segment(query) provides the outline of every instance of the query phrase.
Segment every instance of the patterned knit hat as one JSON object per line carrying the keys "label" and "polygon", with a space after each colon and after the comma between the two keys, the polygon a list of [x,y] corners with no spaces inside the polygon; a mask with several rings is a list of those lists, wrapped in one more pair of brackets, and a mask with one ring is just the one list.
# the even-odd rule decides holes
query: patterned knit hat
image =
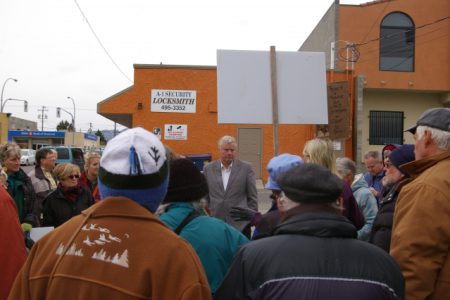
{"label": "patterned knit hat", "polygon": [[100,167],[98,175],[98,184],[101,197],[103,199],[110,196],[121,196],[129,198],[137,202],[153,212],[155,211],[165,196],[167,191],[169,174],[168,163],[164,146],[155,135],[141,128],[134,128],[123,132],[109,141],[102,155],[100,163]]}

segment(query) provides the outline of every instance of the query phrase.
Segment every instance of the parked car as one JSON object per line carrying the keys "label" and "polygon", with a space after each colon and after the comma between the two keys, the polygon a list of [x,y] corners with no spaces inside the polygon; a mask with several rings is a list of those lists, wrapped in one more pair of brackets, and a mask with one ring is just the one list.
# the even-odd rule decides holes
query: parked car
{"label": "parked car", "polygon": [[65,146],[49,146],[45,147],[48,148],[55,149],[57,153],[57,157],[56,164],[65,163],[71,163],[79,166],[81,171],[83,171],[84,167],[84,155],[83,150],[82,148]]}
{"label": "parked car", "polygon": [[35,163],[35,157],[36,151],[32,149],[21,149],[20,151],[21,153],[20,164],[23,165],[29,166],[30,165],[34,165]]}

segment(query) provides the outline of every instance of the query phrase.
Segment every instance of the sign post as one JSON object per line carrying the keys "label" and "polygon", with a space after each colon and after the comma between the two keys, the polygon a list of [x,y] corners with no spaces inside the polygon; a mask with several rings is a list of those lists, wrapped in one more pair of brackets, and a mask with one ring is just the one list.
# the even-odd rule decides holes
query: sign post
{"label": "sign post", "polygon": [[271,83],[272,110],[273,141],[274,145],[274,156],[277,156],[279,152],[279,131],[278,108],[278,103],[277,82],[277,78],[276,57],[276,53],[275,46],[270,46],[270,61]]}

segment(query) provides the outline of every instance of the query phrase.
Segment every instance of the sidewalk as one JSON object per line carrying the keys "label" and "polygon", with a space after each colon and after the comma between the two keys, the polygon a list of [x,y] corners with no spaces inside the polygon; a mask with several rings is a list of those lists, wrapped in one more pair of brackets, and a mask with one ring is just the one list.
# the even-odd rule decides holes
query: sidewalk
{"label": "sidewalk", "polygon": [[258,193],[258,209],[261,213],[265,213],[268,211],[272,204],[272,199],[270,199],[271,191],[264,188],[264,185],[262,180],[261,179],[257,179],[256,181],[256,185]]}

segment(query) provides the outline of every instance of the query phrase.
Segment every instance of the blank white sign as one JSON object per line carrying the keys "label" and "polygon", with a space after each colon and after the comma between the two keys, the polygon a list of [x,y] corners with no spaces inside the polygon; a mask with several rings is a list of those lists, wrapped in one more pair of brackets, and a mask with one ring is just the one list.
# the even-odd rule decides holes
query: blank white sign
{"label": "blank white sign", "polygon": [[[270,60],[270,51],[217,50],[218,107],[218,123],[249,124],[272,124],[272,118]],[[279,124],[328,124],[325,58],[325,54],[320,52],[276,52]]]}

